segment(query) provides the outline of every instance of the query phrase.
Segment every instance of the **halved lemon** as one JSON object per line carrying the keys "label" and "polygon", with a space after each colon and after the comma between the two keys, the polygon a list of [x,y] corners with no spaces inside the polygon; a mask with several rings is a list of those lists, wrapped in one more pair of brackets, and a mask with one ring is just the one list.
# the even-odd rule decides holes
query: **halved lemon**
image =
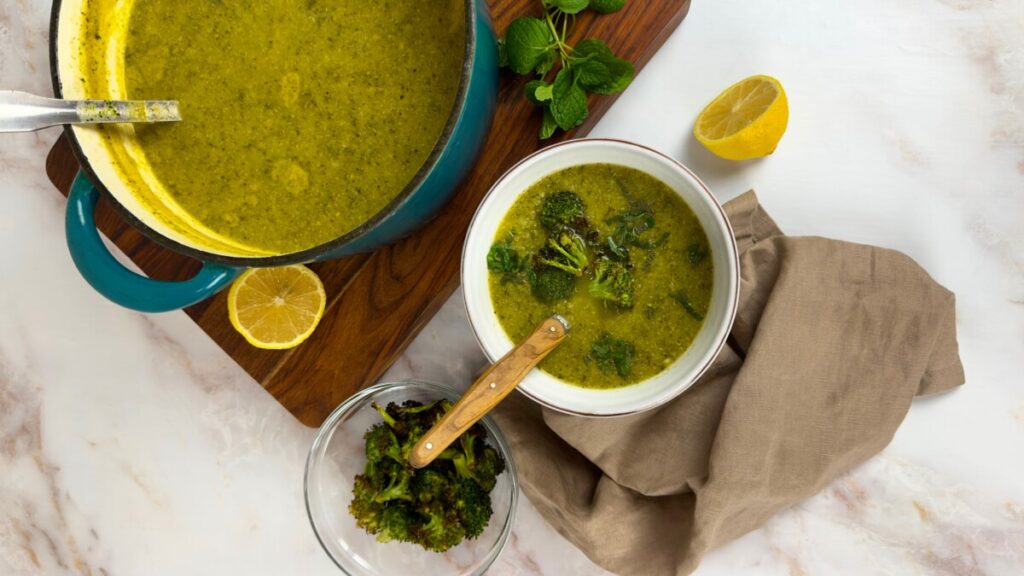
{"label": "halved lemon", "polygon": [[766,156],[773,153],[786,130],[789,115],[787,97],[781,84],[777,79],[763,75],[756,75],[740,81],[725,90],[706,106],[697,119],[694,129],[694,137],[715,155],[733,160],[742,160]]}
{"label": "halved lemon", "polygon": [[325,310],[326,296],[323,285],[316,273],[301,264],[286,267],[250,269],[238,277],[232,285],[228,295],[228,308],[230,321],[236,330],[254,347],[266,349],[285,349],[294,347],[304,341],[313,333]]}

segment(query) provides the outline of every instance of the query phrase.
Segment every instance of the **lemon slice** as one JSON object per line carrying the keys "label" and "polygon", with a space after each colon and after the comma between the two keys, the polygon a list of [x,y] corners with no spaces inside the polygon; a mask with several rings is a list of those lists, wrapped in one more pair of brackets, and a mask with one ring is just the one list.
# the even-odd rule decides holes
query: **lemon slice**
{"label": "lemon slice", "polygon": [[700,114],[694,128],[694,137],[713,153],[720,157],[733,160],[742,160],[766,156],[772,153],[785,132],[789,115],[786,95],[780,82],[771,76],[758,75],[744,79],[728,88],[716,97]]}
{"label": "lemon slice", "polygon": [[314,331],[325,311],[326,295],[322,283],[316,273],[301,264],[277,268],[257,268],[246,271],[234,281],[228,295],[228,308],[230,321],[236,330],[253,346],[264,349],[285,349],[294,347],[306,340]]}

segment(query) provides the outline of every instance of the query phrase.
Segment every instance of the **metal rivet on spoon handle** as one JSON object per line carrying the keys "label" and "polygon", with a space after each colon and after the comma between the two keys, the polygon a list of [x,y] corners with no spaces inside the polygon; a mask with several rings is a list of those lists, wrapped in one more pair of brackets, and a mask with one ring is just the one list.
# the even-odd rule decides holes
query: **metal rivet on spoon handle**
{"label": "metal rivet on spoon handle", "polygon": [[417,469],[427,465],[474,424],[492,409],[514,389],[533,368],[563,341],[569,330],[569,323],[562,316],[555,315],[544,322],[520,344],[484,372],[467,390],[451,410],[420,439],[410,452],[410,464]]}
{"label": "metal rivet on spoon handle", "polygon": [[58,125],[73,124],[173,122],[181,120],[177,101],[113,101],[91,100],[66,100],[47,98],[23,92],[0,90],[0,132],[27,132]]}

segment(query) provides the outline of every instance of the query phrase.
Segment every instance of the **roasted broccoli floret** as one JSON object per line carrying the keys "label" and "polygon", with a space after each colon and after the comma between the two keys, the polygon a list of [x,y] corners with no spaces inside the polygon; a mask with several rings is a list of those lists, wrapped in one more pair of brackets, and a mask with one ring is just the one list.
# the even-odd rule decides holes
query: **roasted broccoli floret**
{"label": "roasted broccoli floret", "polygon": [[379,413],[380,413],[386,424],[390,427],[394,429],[398,423],[394,417],[389,413],[387,409],[374,402],[370,405]]}
{"label": "roasted broccoli floret", "polygon": [[546,303],[551,303],[565,300],[572,296],[575,291],[577,278],[573,275],[560,269],[542,266],[536,271],[531,284],[531,289],[534,296],[539,300]]}
{"label": "roasted broccoli floret", "polygon": [[436,423],[451,406],[450,402],[442,400],[424,405],[415,401],[407,401],[400,406],[394,403],[389,404],[386,408],[374,403],[373,407],[381,414],[387,424],[399,438],[412,440],[411,444],[403,441],[403,462],[412,444]]}
{"label": "roasted broccoli floret", "polygon": [[481,487],[475,480],[460,479],[456,485],[454,496],[454,504],[460,522],[464,528],[468,538],[474,538],[480,535],[486,527],[493,513],[489,491]]}
{"label": "roasted broccoli floret", "polygon": [[435,503],[420,511],[428,520],[426,524],[419,525],[415,531],[417,543],[429,550],[443,552],[460,543],[466,537],[466,530],[460,523],[457,510],[452,506],[446,506],[440,503]]}
{"label": "roasted broccoli floret", "polygon": [[539,213],[540,223],[546,228],[553,231],[565,227],[580,229],[590,227],[585,214],[585,204],[577,194],[567,190],[547,194],[544,198]]}
{"label": "roasted broccoli floret", "polygon": [[496,450],[488,446],[483,449],[476,459],[474,473],[477,481],[483,489],[489,492],[494,488],[498,477],[505,469],[505,464],[504,460]]}
{"label": "roasted broccoli floret", "polygon": [[381,521],[380,516],[385,506],[373,500],[377,491],[370,478],[365,475],[359,475],[355,478],[353,490],[353,499],[349,506],[349,511],[355,518],[358,526],[364,529],[371,534],[378,534],[381,529]]}
{"label": "roasted broccoli floret", "polygon": [[546,245],[539,253],[538,260],[541,264],[563,270],[577,276],[582,276],[589,264],[586,242],[580,235],[568,228],[564,228],[551,235]]}
{"label": "roasted broccoli floret", "polygon": [[401,464],[405,461],[397,439],[391,428],[385,423],[373,425],[364,435],[366,455],[368,462],[372,462],[376,463],[385,458],[389,458]]}
{"label": "roasted broccoli floret", "polygon": [[409,542],[414,542],[415,528],[420,524],[420,517],[409,505],[401,504],[396,504],[384,508],[380,515],[380,531],[377,535],[377,540],[381,542],[388,542],[394,540]]}
{"label": "roasted broccoli floret", "polygon": [[485,490],[490,491],[496,483],[496,478],[504,469],[504,462],[493,448],[486,447],[480,455],[472,459],[463,454],[456,456],[452,461],[458,474],[461,478],[474,480]]}
{"label": "roasted broccoli floret", "polygon": [[451,499],[451,485],[449,479],[443,474],[435,470],[429,468],[417,472],[414,476],[412,484],[412,493],[417,502],[424,504],[428,504],[434,501],[440,501],[444,502]]}
{"label": "roasted broccoli floret", "polygon": [[[433,410],[441,404],[442,409],[444,407],[442,401],[436,401],[425,404],[420,403],[416,401],[406,401],[400,406],[393,407],[394,412],[399,415],[420,414],[428,412]],[[450,403],[447,404],[450,408]]]}
{"label": "roasted broccoli floret", "polygon": [[483,489],[488,492],[493,489],[496,482],[496,476],[503,472],[505,463],[496,450],[478,441],[476,436],[467,432],[460,440],[460,446],[450,458],[459,477],[475,481]]}
{"label": "roasted broccoli floret", "polygon": [[404,467],[398,470],[391,478],[389,485],[378,492],[374,497],[374,501],[380,503],[385,503],[394,500],[412,501],[413,499],[410,483],[412,478],[412,472],[408,468]]}
{"label": "roasted broccoli floret", "polygon": [[409,452],[422,435],[451,408],[452,403],[443,400],[430,404],[408,401],[400,405],[391,403],[384,407],[374,404],[384,421],[373,426],[364,435],[367,460],[363,474],[356,476],[349,510],[358,525],[383,542],[398,540],[415,543],[429,550],[444,552],[468,537],[476,537],[484,530],[492,513],[489,494],[504,466],[504,461],[494,449],[486,445],[486,430],[480,425],[474,426],[427,467],[417,470],[408,463]]}
{"label": "roasted broccoli floret", "polygon": [[589,292],[591,296],[612,303],[621,308],[632,308],[634,301],[634,280],[632,272],[623,263],[602,258],[595,267],[594,276],[589,286]]}

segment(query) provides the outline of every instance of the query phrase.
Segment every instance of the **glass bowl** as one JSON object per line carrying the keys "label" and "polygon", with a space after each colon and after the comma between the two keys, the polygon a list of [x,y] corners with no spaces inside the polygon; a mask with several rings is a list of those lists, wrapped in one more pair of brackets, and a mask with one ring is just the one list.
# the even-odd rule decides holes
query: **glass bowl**
{"label": "glass bowl", "polygon": [[416,400],[425,403],[440,399],[457,400],[461,393],[451,386],[417,381],[378,384],[362,390],[339,406],[322,425],[313,443],[306,465],[304,487],[307,512],[314,531],[323,548],[342,571],[351,576],[367,576],[405,574],[456,575],[479,575],[488,569],[506,545],[514,519],[518,496],[518,488],[515,467],[506,442],[493,420],[487,417],[480,421],[488,433],[488,443],[502,454],[507,465],[491,494],[494,513],[485,531],[477,538],[463,542],[444,553],[429,552],[414,544],[395,542],[381,543],[357,525],[348,510],[354,477],[362,472],[366,463],[363,435],[368,428],[382,419],[371,405]]}

